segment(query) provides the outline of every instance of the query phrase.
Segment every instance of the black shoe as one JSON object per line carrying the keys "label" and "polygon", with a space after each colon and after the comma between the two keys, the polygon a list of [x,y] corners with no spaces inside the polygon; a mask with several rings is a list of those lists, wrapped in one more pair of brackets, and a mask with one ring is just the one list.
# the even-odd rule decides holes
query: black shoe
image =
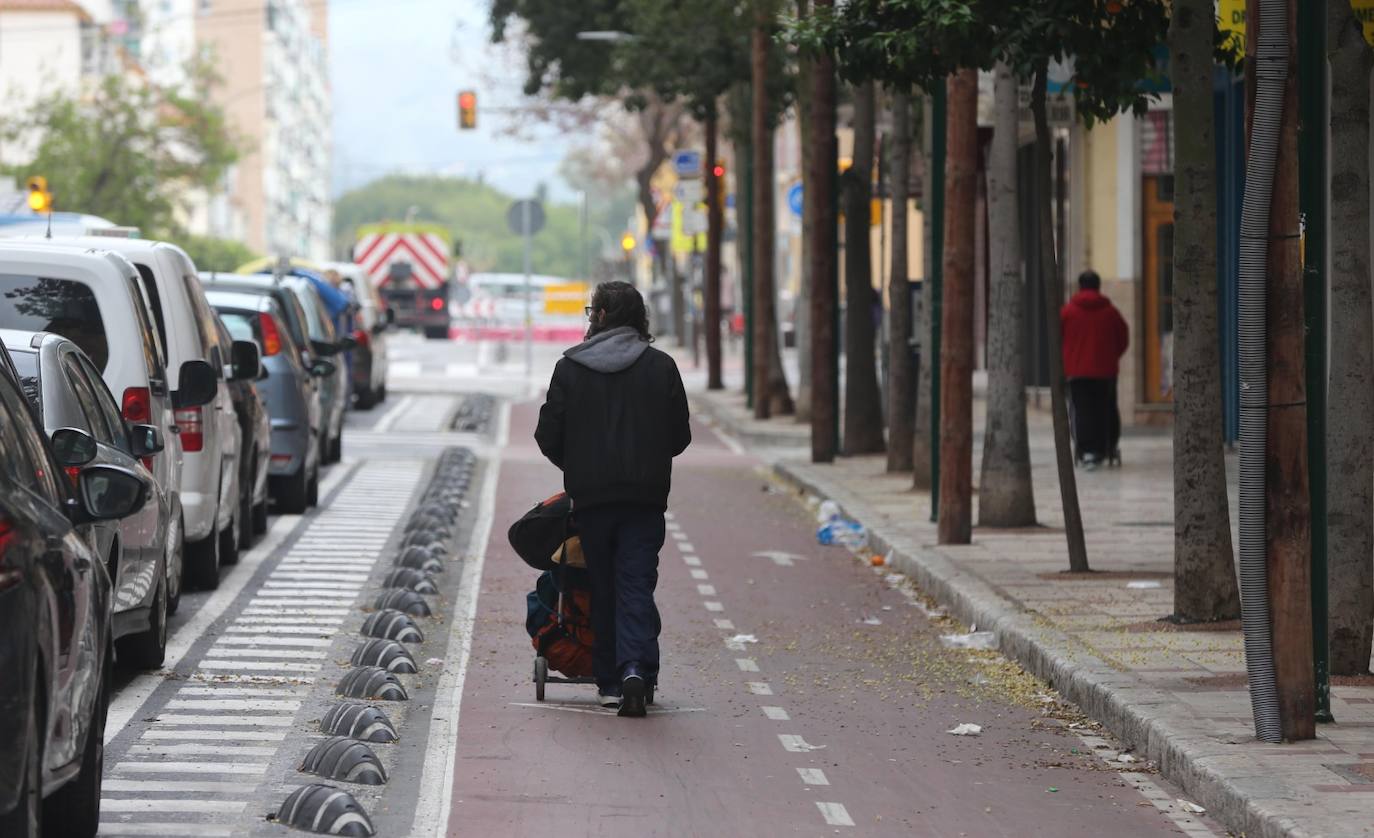
{"label": "black shoe", "polygon": [[624,717],[642,717],[646,715],[646,697],[648,690],[648,683],[636,664],[627,664],[623,671],[621,687],[622,697],[618,715]]}

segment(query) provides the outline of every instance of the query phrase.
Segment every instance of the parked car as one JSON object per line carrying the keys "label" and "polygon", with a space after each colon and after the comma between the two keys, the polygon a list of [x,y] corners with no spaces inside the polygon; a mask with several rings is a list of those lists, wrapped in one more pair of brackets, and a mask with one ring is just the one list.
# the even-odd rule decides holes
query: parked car
{"label": "parked car", "polygon": [[294,295],[285,289],[207,282],[207,298],[233,337],[258,342],[266,378],[258,383],[270,420],[269,494],[282,512],[298,514],[317,501],[323,419],[318,378],[334,372],[333,362],[312,357],[298,345],[288,324],[291,311],[304,318]]}
{"label": "parked car", "polygon": [[357,306],[353,321],[353,336],[358,345],[351,353],[351,383],[353,406],[362,410],[368,410],[385,400],[388,363],[387,331],[394,325],[395,312],[387,306],[362,267],[352,263],[331,262],[320,265],[323,270],[338,272],[346,290],[350,290]]}
{"label": "parked car", "polygon": [[241,549],[250,549],[258,536],[266,532],[268,524],[268,478],[271,455],[271,429],[268,411],[259,389],[265,374],[260,355],[261,349],[251,332],[236,340],[217,313],[216,322],[222,347],[242,354],[246,351],[234,344],[249,343],[254,348],[252,369],[245,367],[248,358],[241,356],[235,364],[230,380],[230,391],[239,425],[241,444],[239,485],[240,491]]}
{"label": "parked car", "polygon": [[165,450],[144,460],[160,486],[172,492],[171,528],[166,539],[167,607],[174,614],[180,603],[183,577],[184,520],[180,492],[183,449],[174,415],[176,409],[193,406],[206,389],[214,390],[215,374],[203,360],[185,361],[178,367],[178,389],[169,388],[166,351],[153,322],[152,307],[136,267],[122,255],[99,249],[84,250],[27,240],[0,240],[0,328],[59,334],[72,340],[91,360],[120,404],[121,415],[127,423],[154,425],[167,443]]}
{"label": "parked car", "polygon": [[[90,546],[87,528],[96,522],[124,518],[138,512],[146,499],[150,482],[127,469],[102,463],[81,468],[74,484],[69,486],[29,407],[8,360],[0,366],[0,639],[0,754],[0,834],[10,838],[37,838],[41,835],[94,836],[99,826],[105,726],[113,656],[110,625],[110,580],[103,562]],[[70,451],[89,450],[96,442],[86,433],[72,429],[65,439]]]}
{"label": "parked car", "polygon": [[192,260],[175,244],[130,237],[90,236],[52,239],[53,244],[79,248],[98,248],[120,253],[136,266],[142,287],[150,301],[153,320],[168,359],[169,388],[180,388],[179,371],[182,364],[196,360],[208,364],[216,378],[214,397],[207,403],[176,405],[174,415],[184,459],[179,483],[186,545],[186,575],[193,586],[205,589],[218,588],[221,565],[236,563],[242,525],[239,500],[240,440],[238,422],[224,369],[232,363],[221,347],[213,312],[209,309]]}
{"label": "parked car", "polygon": [[[15,366],[20,385],[68,477],[74,483],[81,467],[93,463],[118,466],[138,474],[148,485],[149,500],[137,514],[121,520],[97,522],[90,527],[91,547],[104,561],[113,586],[113,634],[120,663],[142,668],[160,668],[164,659],[167,631],[167,536],[172,531],[173,493],[156,484],[153,475],[139,458],[156,456],[165,446],[160,432],[154,425],[127,425],[94,363],[70,340],[54,334],[0,330],[0,338]],[[70,444],[72,428],[94,439],[94,446],[87,452],[75,452]]]}

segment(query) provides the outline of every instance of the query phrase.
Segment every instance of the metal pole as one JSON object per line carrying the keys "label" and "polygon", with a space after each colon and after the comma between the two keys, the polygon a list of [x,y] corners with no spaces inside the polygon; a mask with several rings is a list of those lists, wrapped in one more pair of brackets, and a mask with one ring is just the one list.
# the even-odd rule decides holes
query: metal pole
{"label": "metal pole", "polygon": [[940,473],[940,392],[943,244],[944,230],[946,132],[946,91],[943,80],[932,89],[932,162],[930,175],[929,204],[931,214],[931,275],[929,279],[929,299],[931,323],[929,355],[931,374],[930,396],[931,500],[930,521],[938,520]]}
{"label": "metal pole", "polygon": [[1326,241],[1327,181],[1326,146],[1327,105],[1326,0],[1310,0],[1300,4],[1298,17],[1300,122],[1299,129],[1299,206],[1304,225],[1303,258],[1306,335],[1307,422],[1311,529],[1311,592],[1316,703],[1315,717],[1318,722],[1333,722],[1330,698],[1330,670],[1328,632],[1327,502],[1326,437],[1327,401],[1327,300]]}
{"label": "metal pole", "polygon": [[532,378],[532,288],[531,271],[532,249],[531,220],[531,202],[527,200],[521,204],[523,238],[524,296],[524,343],[526,379]]}

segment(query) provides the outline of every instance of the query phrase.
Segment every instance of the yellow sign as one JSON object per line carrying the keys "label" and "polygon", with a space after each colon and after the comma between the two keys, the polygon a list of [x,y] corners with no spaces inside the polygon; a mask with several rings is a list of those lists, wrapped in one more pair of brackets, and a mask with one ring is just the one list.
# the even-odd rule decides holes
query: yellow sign
{"label": "yellow sign", "polygon": [[693,235],[684,228],[684,205],[675,199],[671,204],[672,216],[671,237],[670,246],[671,252],[678,255],[689,255],[695,252],[704,252],[706,248],[706,237],[704,233]]}
{"label": "yellow sign", "polygon": [[588,300],[589,290],[587,283],[580,282],[545,285],[544,294],[544,313],[554,315],[574,315],[581,314]]}
{"label": "yellow sign", "polygon": [[[1219,29],[1230,36],[1230,44],[1238,56],[1243,57],[1245,53],[1246,22],[1246,0],[1218,0],[1218,21]],[[1362,26],[1365,40],[1374,47],[1374,0],[1349,0],[1354,16]]]}
{"label": "yellow sign", "polygon": [[1357,20],[1361,23],[1366,41],[1374,47],[1374,0],[1351,0],[1352,10]]}

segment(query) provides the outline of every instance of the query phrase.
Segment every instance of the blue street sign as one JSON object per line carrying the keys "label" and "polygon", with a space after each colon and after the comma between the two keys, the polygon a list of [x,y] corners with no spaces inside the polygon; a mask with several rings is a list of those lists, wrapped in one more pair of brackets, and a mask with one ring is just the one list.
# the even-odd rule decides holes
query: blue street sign
{"label": "blue street sign", "polygon": [[787,196],[787,203],[792,213],[798,217],[803,216],[803,186],[800,182],[792,186],[788,191]]}
{"label": "blue street sign", "polygon": [[696,178],[702,176],[702,153],[695,150],[679,150],[672,155],[672,165],[677,176],[681,178]]}

